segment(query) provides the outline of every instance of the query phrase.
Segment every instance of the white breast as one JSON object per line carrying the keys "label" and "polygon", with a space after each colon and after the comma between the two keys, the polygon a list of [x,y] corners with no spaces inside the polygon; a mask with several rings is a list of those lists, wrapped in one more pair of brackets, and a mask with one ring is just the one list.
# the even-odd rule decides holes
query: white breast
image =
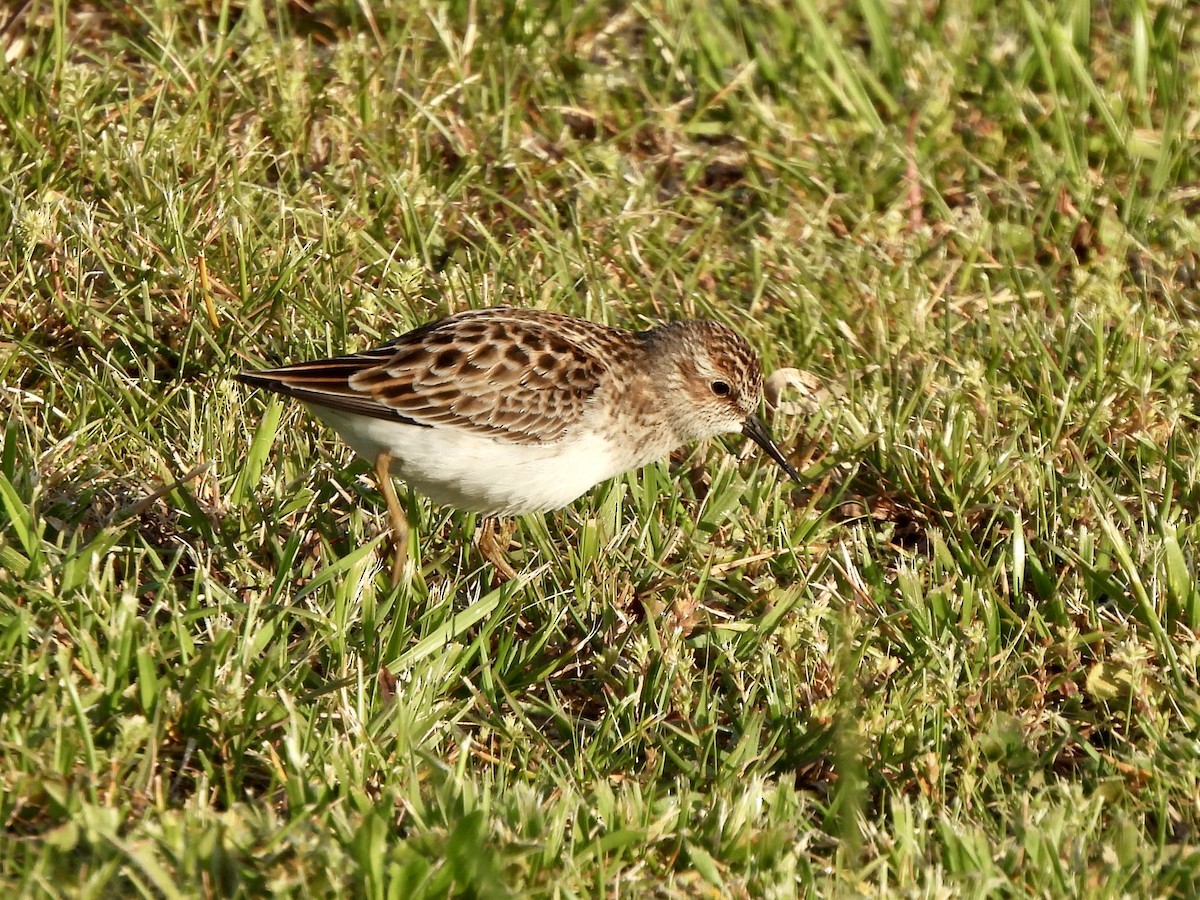
{"label": "white breast", "polygon": [[331,427],[361,456],[373,463],[379,452],[387,452],[393,459],[391,470],[413,488],[439,504],[490,515],[515,515],[564,507],[598,483],[636,465],[627,453],[617,452],[610,441],[590,430],[551,445],[519,445],[451,427],[422,427],[351,414],[311,405],[312,413]]}

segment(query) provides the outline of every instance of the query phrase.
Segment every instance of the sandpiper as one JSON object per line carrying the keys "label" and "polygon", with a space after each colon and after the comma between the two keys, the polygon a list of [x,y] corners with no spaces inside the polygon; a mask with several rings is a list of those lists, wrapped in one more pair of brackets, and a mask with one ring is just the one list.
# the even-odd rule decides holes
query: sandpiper
{"label": "sandpiper", "polygon": [[[548,311],[496,307],[461,312],[417,328],[374,350],[271,369],[239,373],[239,381],[298,399],[372,464],[389,509],[394,547],[393,580],[401,575],[407,551],[408,525],[390,477],[394,475],[435,502],[490,517],[513,516],[563,507],[603,480],[662,458],[684,444],[726,433],[742,433],[757,443],[792,479],[801,480],[756,414],[762,398],[762,374],[758,356],[740,335],[720,323],[701,320],[677,321],[638,333]],[[486,527],[481,534],[480,549],[504,578],[516,575]]]}

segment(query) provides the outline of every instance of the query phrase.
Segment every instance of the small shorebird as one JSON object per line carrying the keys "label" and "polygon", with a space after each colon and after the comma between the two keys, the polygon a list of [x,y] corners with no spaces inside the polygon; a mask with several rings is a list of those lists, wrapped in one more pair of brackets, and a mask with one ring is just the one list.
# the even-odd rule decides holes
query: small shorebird
{"label": "small shorebird", "polygon": [[[497,307],[462,312],[419,327],[378,348],[348,355],[237,375],[239,381],[298,399],[372,464],[389,510],[395,549],[393,580],[403,572],[409,529],[391,480],[393,474],[437,503],[495,518],[563,507],[600,482],[663,457],[686,443],[738,431],[753,440],[798,483],[800,479],[755,413],[763,397],[760,358],[740,335],[722,324],[700,320],[678,321],[638,333],[552,312]],[[516,575],[487,526],[480,532],[480,549],[506,579]]]}

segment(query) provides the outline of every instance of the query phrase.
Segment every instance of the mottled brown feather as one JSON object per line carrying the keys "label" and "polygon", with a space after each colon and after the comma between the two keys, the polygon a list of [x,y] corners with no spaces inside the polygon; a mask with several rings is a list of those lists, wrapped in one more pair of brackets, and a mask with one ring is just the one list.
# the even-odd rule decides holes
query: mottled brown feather
{"label": "mottled brown feather", "polygon": [[504,308],[494,308],[465,312],[422,326],[375,350],[241,375],[240,379],[317,405],[425,426],[448,425],[515,443],[536,444],[557,442],[577,424],[603,382],[609,366],[635,351],[638,343],[628,331],[550,312]]}

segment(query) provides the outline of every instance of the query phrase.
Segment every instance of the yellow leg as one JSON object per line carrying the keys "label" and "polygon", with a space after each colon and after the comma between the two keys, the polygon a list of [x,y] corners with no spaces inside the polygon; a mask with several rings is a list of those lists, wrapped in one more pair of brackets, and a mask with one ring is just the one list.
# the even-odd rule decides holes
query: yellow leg
{"label": "yellow leg", "polygon": [[403,571],[407,555],[409,528],[407,519],[396,495],[390,472],[391,456],[385,452],[379,452],[375,460],[375,470],[378,486],[386,501],[391,525],[394,555],[392,573],[392,582],[398,582]]}
{"label": "yellow leg", "polygon": [[515,525],[512,521],[502,526],[497,518],[487,517],[479,525],[477,540],[481,554],[492,564],[500,581],[504,582],[517,578],[517,572],[507,560],[506,553]]}

